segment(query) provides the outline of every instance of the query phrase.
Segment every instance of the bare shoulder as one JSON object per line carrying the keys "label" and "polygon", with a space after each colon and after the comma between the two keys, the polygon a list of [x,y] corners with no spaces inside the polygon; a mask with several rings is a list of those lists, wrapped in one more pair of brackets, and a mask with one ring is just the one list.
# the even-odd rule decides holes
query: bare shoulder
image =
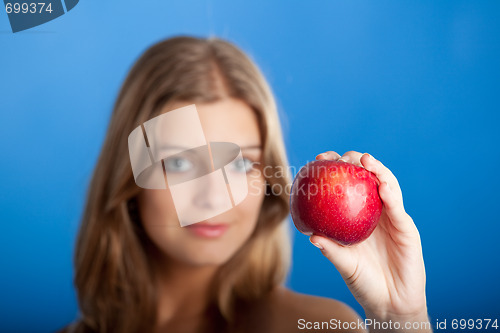
{"label": "bare shoulder", "polygon": [[361,317],[350,307],[344,303],[337,300],[324,297],[309,295],[295,292],[284,287],[280,287],[275,294],[276,300],[281,303],[281,306],[285,306],[290,311],[318,317],[322,317],[335,315],[335,318],[344,319],[356,319]]}
{"label": "bare shoulder", "polygon": [[[363,320],[353,309],[344,303],[330,298],[309,295],[295,292],[284,287],[278,287],[272,294],[269,299],[276,322],[281,328],[286,325],[289,332],[295,331],[330,332],[367,332],[356,324]],[[349,323],[349,327],[343,326],[348,324],[341,323]]]}

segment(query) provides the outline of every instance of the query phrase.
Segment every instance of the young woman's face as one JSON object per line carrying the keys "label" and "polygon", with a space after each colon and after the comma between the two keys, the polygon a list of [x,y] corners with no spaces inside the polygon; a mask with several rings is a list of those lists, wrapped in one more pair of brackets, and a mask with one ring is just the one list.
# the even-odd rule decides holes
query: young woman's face
{"label": "young woman's face", "polygon": [[[218,215],[186,227],[181,227],[172,195],[171,190],[142,190],[138,198],[141,220],[148,236],[156,246],[168,259],[191,265],[219,265],[227,261],[249,238],[255,227],[265,193],[265,180],[260,170],[261,148],[260,133],[257,119],[252,109],[242,101],[228,98],[209,104],[196,104],[204,134],[207,142],[235,142],[241,149],[243,160],[238,160],[229,166],[232,173],[238,175],[246,175],[248,186],[248,194],[241,203]],[[196,163],[187,156],[163,160],[168,175],[187,176],[196,168]],[[217,204],[218,198],[202,198],[198,195],[188,202],[190,209],[202,211],[208,205]],[[175,135],[181,130],[172,123],[172,128],[162,132],[162,140],[175,142]],[[191,103],[178,103],[167,108],[171,110],[188,105]]]}

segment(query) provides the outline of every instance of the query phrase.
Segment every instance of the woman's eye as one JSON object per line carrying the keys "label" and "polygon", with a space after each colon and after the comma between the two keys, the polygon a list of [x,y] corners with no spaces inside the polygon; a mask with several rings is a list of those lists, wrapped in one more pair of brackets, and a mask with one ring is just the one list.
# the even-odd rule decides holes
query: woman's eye
{"label": "woman's eye", "polygon": [[253,162],[250,160],[246,158],[241,158],[243,159],[238,159],[233,162],[232,165],[232,169],[237,172],[247,173],[250,172],[253,166]]}
{"label": "woman's eye", "polygon": [[185,158],[175,157],[171,157],[173,158],[167,158],[164,163],[165,163],[165,167],[167,172],[185,172],[190,171],[193,167],[193,163],[187,159]]}

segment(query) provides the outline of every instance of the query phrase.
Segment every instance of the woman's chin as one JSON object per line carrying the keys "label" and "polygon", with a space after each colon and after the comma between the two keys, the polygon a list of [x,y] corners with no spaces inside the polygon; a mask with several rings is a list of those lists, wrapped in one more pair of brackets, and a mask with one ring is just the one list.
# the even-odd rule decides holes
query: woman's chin
{"label": "woman's chin", "polygon": [[183,263],[192,266],[206,267],[207,266],[220,266],[226,263],[230,258],[230,256],[226,255],[209,255],[199,254],[195,256],[186,257],[181,259]]}

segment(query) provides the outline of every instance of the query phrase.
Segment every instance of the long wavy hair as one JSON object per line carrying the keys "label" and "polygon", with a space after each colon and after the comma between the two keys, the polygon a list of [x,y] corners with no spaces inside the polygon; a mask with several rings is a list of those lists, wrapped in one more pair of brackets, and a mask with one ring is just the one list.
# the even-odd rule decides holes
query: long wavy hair
{"label": "long wavy hair", "polygon": [[[141,189],[135,184],[128,154],[128,134],[139,125],[159,114],[165,106],[174,101],[188,101],[194,103],[210,103],[228,97],[240,99],[248,104],[257,115],[263,147],[262,154],[262,165],[277,169],[288,167],[276,105],[271,89],[255,63],[237,47],[229,42],[216,38],[200,38],[181,36],[162,41],[148,48],[132,67],[122,86],[115,104],[103,146],[88,189],[86,203],[77,239],[74,260],[74,279],[80,310],[80,318],[73,324],[76,332],[152,332],[157,319],[158,300],[156,296],[157,287],[153,269],[148,254],[147,238],[137,213],[136,198]],[[290,265],[290,243],[286,221],[289,210],[287,192],[282,190],[279,195],[267,190],[254,232],[244,245],[218,270],[214,284],[214,306],[225,322],[230,323],[235,319],[235,305],[240,301],[259,299],[284,282]],[[267,188],[277,184],[283,190],[291,183],[286,174],[265,173]]]}

